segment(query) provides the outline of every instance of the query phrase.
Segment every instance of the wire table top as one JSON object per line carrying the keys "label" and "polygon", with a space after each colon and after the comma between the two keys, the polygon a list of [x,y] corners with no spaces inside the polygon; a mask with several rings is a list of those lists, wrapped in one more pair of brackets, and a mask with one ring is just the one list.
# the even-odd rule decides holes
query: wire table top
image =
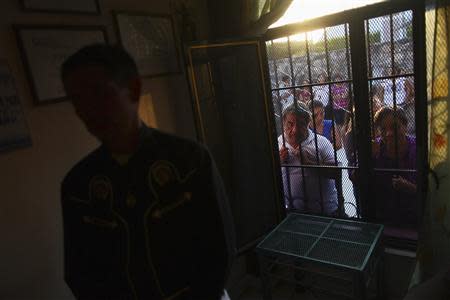
{"label": "wire table top", "polygon": [[265,253],[271,255],[276,254],[302,260],[312,261],[349,269],[363,271],[365,268],[381,236],[384,226],[380,224],[367,223],[350,220],[346,220],[295,213],[291,213],[270,233],[258,245],[256,249],[261,255]]}

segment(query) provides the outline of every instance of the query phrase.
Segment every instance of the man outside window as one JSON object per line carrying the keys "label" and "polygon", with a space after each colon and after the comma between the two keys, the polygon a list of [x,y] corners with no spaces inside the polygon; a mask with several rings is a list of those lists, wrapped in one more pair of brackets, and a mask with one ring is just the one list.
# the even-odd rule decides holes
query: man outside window
{"label": "man outside window", "polygon": [[[307,106],[299,102],[297,106],[293,105],[285,109],[282,116],[284,133],[278,138],[280,158],[282,166],[282,174],[286,208],[290,209],[294,209],[306,212],[333,215],[337,213],[338,204],[337,201],[337,193],[334,180],[330,178],[331,174],[337,170],[323,170],[315,168],[302,168],[298,165],[335,165],[334,152],[332,144],[324,137],[314,133],[308,128],[311,121],[311,114]],[[316,138],[317,140],[317,150],[316,147]]]}

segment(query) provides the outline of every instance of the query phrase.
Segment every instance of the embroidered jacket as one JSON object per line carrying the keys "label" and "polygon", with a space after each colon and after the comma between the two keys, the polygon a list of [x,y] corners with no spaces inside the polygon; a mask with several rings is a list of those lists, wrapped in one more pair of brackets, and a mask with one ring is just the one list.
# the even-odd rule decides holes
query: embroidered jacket
{"label": "embroidered jacket", "polygon": [[64,224],[65,264],[65,279],[77,299],[219,299],[222,293],[228,268],[235,249],[231,215],[221,180],[210,154],[203,146],[195,142],[172,136],[144,126],[140,132],[140,142],[137,150],[123,166],[116,161],[104,146],[99,147],[76,165],[67,175],[62,184],[62,204]]}

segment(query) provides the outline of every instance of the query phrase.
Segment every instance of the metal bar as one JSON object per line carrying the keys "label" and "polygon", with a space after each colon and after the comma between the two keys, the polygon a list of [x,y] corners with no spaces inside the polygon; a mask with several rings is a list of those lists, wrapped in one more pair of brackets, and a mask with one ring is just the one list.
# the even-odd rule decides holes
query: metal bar
{"label": "metal bar", "polygon": [[386,171],[395,172],[402,172],[417,173],[418,171],[414,169],[398,169],[390,168],[392,169],[384,168],[374,168],[374,170],[382,172]]}
{"label": "metal bar", "polygon": [[[307,59],[307,65],[308,73],[309,83],[310,85],[312,81],[311,78],[311,67],[310,62],[311,64],[310,57],[309,46],[307,33],[306,32],[304,33],[305,37],[305,43]],[[309,207],[308,203],[309,199],[307,197],[306,184],[304,174],[304,168],[301,168],[302,172],[302,177],[304,188],[304,193],[305,207]],[[313,97],[312,90],[310,90],[311,100],[312,103]],[[302,161],[303,160],[299,161],[302,162]]]}
{"label": "metal bar", "polygon": [[[298,168],[298,167],[314,169],[331,169],[350,170],[358,170],[358,167],[343,166],[343,167],[326,166],[322,165],[295,165],[289,164],[291,165],[284,165],[284,167],[289,168]],[[386,168],[373,168],[374,171],[382,172],[399,173],[418,173],[418,170],[410,169],[398,169],[390,168],[392,169]]]}
{"label": "metal bar", "polygon": [[252,40],[247,40],[243,41],[227,42],[221,43],[211,44],[193,45],[188,48],[192,49],[196,49],[215,48],[227,46],[232,46],[251,45],[258,44],[258,41]]}
{"label": "metal bar", "polygon": [[318,86],[327,85],[331,83],[350,83],[353,81],[351,80],[336,80],[332,81],[328,81],[324,83],[317,83],[303,84],[295,85],[288,87],[272,88],[273,91],[279,90],[283,90],[295,88],[300,88],[307,87]]}
{"label": "metal bar", "polygon": [[327,231],[332,225],[335,221],[333,218],[331,221],[318,237],[316,240],[311,246],[307,252],[305,253],[304,257],[308,257],[312,250]]}
{"label": "metal bar", "polygon": [[373,239],[370,247],[367,253],[363,263],[361,267],[361,271],[363,271],[370,258],[372,258],[372,257],[374,253],[373,252],[377,250],[381,252],[382,253],[384,252],[383,248],[380,248],[381,238],[382,232],[383,234],[384,225],[382,225],[378,230],[377,234],[376,235]]}
{"label": "metal bar", "polygon": [[[431,78],[432,76],[431,85],[431,95],[430,104],[431,108],[430,117],[430,133],[431,133],[433,129],[432,125],[435,118],[434,114],[433,105],[433,101],[435,79],[434,81],[433,77],[435,76],[436,62],[436,52],[437,34],[438,12],[438,8],[440,7],[435,7],[435,19],[433,37],[433,46],[432,63]],[[416,102],[416,107],[415,105],[416,113],[417,115],[418,101],[416,101]],[[431,148],[431,143],[432,139],[430,139],[428,146],[430,150]],[[445,102],[449,101],[448,100],[446,96],[445,98]],[[417,88],[417,84],[416,83],[415,88]],[[416,128],[418,127],[416,122]],[[416,134],[418,134],[417,131]],[[428,158],[431,159],[431,157]],[[417,99],[417,94],[416,97]]]}
{"label": "metal bar", "polygon": [[[331,105],[332,130],[333,138],[333,148],[335,163],[335,165],[337,165],[337,161],[336,140],[335,124],[334,107],[334,99],[331,88],[331,84],[329,84],[328,86],[329,94],[328,92],[329,97],[328,101],[329,101],[328,105]],[[328,81],[330,81],[331,77],[329,57],[328,43],[327,40],[327,30],[328,29],[324,28],[324,37],[325,55]]]}
{"label": "metal bar", "polygon": [[[323,237],[322,235],[321,239],[324,239],[336,241],[343,243],[348,243],[356,245],[368,246],[370,249],[373,248],[372,243],[365,243],[352,241],[348,240],[344,240],[331,237]],[[319,236],[317,235],[305,233],[301,233],[293,231],[287,230],[280,230],[277,232],[292,233],[290,234],[309,236],[318,238],[317,237]],[[369,259],[367,258],[367,256],[365,260]]]}
{"label": "metal bar", "polygon": [[359,99],[355,106],[355,129],[358,128],[356,135],[358,142],[358,159],[359,171],[356,180],[356,184],[359,188],[360,195],[367,195],[367,197],[361,198],[361,210],[361,216],[366,219],[371,219],[370,215],[375,211],[373,208],[373,202],[371,198],[371,191],[370,180],[372,171],[371,168],[371,151],[370,130],[370,120],[366,117],[370,114],[369,105],[367,99],[368,95],[367,78],[367,60],[365,50],[365,40],[364,19],[355,17],[350,22],[349,27],[351,39],[350,38],[351,57],[351,61],[354,62],[352,69],[352,76],[354,83],[354,99]]}
{"label": "metal bar", "polygon": [[[392,95],[393,99],[394,119],[394,146],[395,156],[394,163],[396,168],[398,168],[399,164],[399,149],[397,131],[398,133],[398,126],[397,124],[398,122],[396,114],[397,110],[396,87],[396,77],[390,80],[392,80]],[[394,72],[396,69],[394,54],[395,48],[394,41],[393,14],[389,14],[390,20],[390,36],[391,68],[391,74],[396,75],[398,75],[396,71]]]}
{"label": "metal bar", "polygon": [[350,54],[349,39],[348,35],[349,27],[347,22],[346,24],[346,49],[347,67],[348,77],[352,79],[350,82],[349,89],[349,93],[350,101],[349,106],[350,104],[350,118],[352,129],[352,145],[355,162],[356,164],[357,160],[357,153],[356,153],[354,145],[356,141],[355,128],[354,112],[353,110],[355,103],[354,104],[353,89],[353,80],[351,72],[351,68],[350,67],[352,62],[351,59]]}
{"label": "metal bar", "polygon": [[398,75],[389,75],[373,77],[368,77],[369,80],[374,80],[379,79],[377,80],[386,79],[394,79],[400,77],[404,77],[413,76],[416,74],[414,73],[405,73],[400,76]]}
{"label": "metal bar", "polygon": [[294,69],[293,65],[292,56],[292,52],[290,42],[290,38],[288,35],[287,40],[288,52],[290,68],[291,78],[291,88],[290,93],[291,91],[294,101],[294,105],[297,109],[297,103],[295,95],[295,90],[296,89],[292,90],[292,86],[295,84],[294,73],[293,69]]}
{"label": "metal bar", "polygon": [[374,110],[373,93],[372,95],[373,87],[373,81],[371,80],[369,80],[369,99],[370,105],[369,103],[370,114],[371,130],[371,137],[374,141],[375,137],[375,127],[373,123],[374,123],[374,117],[376,112]]}
{"label": "metal bar", "polygon": [[[353,161],[355,167],[358,161],[357,152],[355,147],[355,143],[357,142],[356,138],[355,121],[354,111],[355,103],[353,95],[353,78],[351,72],[351,63],[352,63],[350,55],[349,34],[349,25],[347,22],[345,25],[346,53],[347,67],[347,75],[349,79],[351,78],[352,80],[348,87],[349,91],[349,110],[350,110],[349,114],[350,118],[348,122],[350,122],[351,130],[351,143],[350,147],[352,147],[353,157]],[[357,217],[361,217],[361,208],[359,191],[357,187],[352,182],[353,188],[353,193],[355,198],[356,206],[356,213]],[[347,157],[347,167],[351,163]],[[347,173],[350,179],[350,173],[348,168]],[[346,127],[348,131],[348,123]],[[359,167],[354,168],[359,170]],[[344,136],[341,137],[344,139]],[[344,211],[345,213],[345,206]]]}
{"label": "metal bar", "polygon": [[198,121],[196,122],[197,126],[197,136],[199,140],[205,143],[207,142],[206,139],[206,135],[202,116],[201,112],[199,95],[195,75],[195,73],[193,61],[193,49],[191,48],[188,52],[189,69],[192,79],[192,83],[195,101],[195,103],[194,107],[198,117]]}
{"label": "metal bar", "polygon": [[[280,117],[281,133],[282,140],[282,144],[286,149],[286,143],[284,133],[284,124],[282,114],[282,105],[280,101],[281,97],[279,90],[277,90],[277,94],[278,98],[276,102],[281,115]],[[291,207],[293,206],[292,192],[291,187],[289,168],[285,168],[286,175],[286,179],[288,190],[289,195],[288,196],[288,201]],[[272,54],[273,60],[272,58],[275,74],[276,86],[279,87],[278,68],[277,64],[276,63],[276,58]],[[271,51],[274,51],[274,44],[272,39],[271,44]],[[284,198],[287,195],[284,195],[284,182],[282,177],[283,191]],[[287,206],[286,205],[285,203],[285,199],[283,199],[283,207]],[[283,162],[281,162],[281,167],[283,167]],[[271,91],[272,95],[273,95],[273,90]],[[283,173],[282,176],[283,178]]]}
{"label": "metal bar", "polygon": [[[293,66],[291,49],[290,44],[290,39],[288,36],[288,53],[290,66],[291,74],[291,85],[293,82]],[[307,190],[304,172],[304,169],[302,168],[301,167],[302,183],[303,186],[304,200],[306,204],[308,200],[307,195]],[[300,154],[299,158],[300,160],[300,164],[302,164],[303,160],[304,160],[302,150],[301,152],[301,148],[300,144],[302,143],[299,143],[300,150]],[[294,96],[294,107],[297,108],[298,104],[295,98]],[[292,207],[293,209],[293,204]]]}
{"label": "metal bar", "polygon": [[[414,75],[415,99],[416,136],[416,145],[428,145],[427,121],[428,113],[426,85],[426,55],[425,51],[426,47],[425,28],[425,8],[423,3],[418,3],[415,9],[413,9],[413,38],[414,42],[413,46],[414,52]],[[416,167],[418,171],[418,176],[419,180],[416,181],[417,187],[417,195],[419,203],[418,219],[418,224],[421,224],[422,217],[424,212],[424,206],[428,188],[428,172],[429,168],[428,151],[428,147],[416,147],[417,163]],[[447,22],[445,27],[449,35],[448,18],[449,9],[445,6],[446,16],[445,21]],[[447,34],[447,45],[449,45],[450,38]]]}
{"label": "metal bar", "polygon": [[337,166],[319,165],[308,165],[300,164],[296,165],[290,164],[284,164],[283,166],[288,168],[291,167],[291,168],[296,167],[308,168],[317,169],[356,169],[354,170],[358,169],[357,167],[347,166],[343,166],[335,167]]}
{"label": "metal bar", "polygon": [[368,59],[369,75],[369,98],[370,103],[369,107],[370,111],[371,127],[371,136],[373,140],[375,137],[375,129],[373,125],[374,115],[375,113],[373,109],[373,104],[372,91],[373,89],[372,80],[370,80],[373,76],[372,63],[372,56],[370,36],[370,20],[365,20],[366,28],[366,43]]}
{"label": "metal bar", "polygon": [[[274,119],[270,114],[274,112],[273,104],[269,106],[269,96],[267,92],[271,89],[270,75],[267,53],[267,43],[260,40],[258,44],[257,49],[261,74],[261,80],[265,104],[267,128],[267,135],[272,149],[271,158],[273,168],[272,177],[275,189],[275,197],[277,201],[277,212],[278,222],[284,219],[286,213],[284,197],[281,188],[283,185],[282,180],[279,176],[280,173],[274,171],[276,170],[280,170],[279,156],[275,157],[275,153],[279,154],[278,135],[274,136],[273,131],[268,129],[275,126]],[[272,92],[270,96],[272,99]]]}
{"label": "metal bar", "polygon": [[[312,99],[310,102],[311,108],[312,118],[314,133],[314,137],[316,160],[317,165],[320,165],[320,161],[319,156],[318,149],[317,130],[315,122],[315,120],[314,105],[313,107],[314,98],[312,94]],[[321,208],[321,213],[323,214],[324,213],[323,206],[323,197],[321,177],[319,173],[318,175],[318,179],[319,179],[318,183],[319,187],[319,192],[320,202],[319,204]],[[306,42],[307,47],[309,46],[309,42]],[[309,71],[310,69],[310,64],[309,66]],[[309,52],[309,50],[306,51]],[[324,110],[325,112],[325,107]]]}
{"label": "metal bar", "polygon": [[367,49],[369,73],[368,77],[370,78],[373,76],[372,61],[372,56],[370,37],[370,24],[369,20],[365,20],[366,34],[366,45],[368,46]]}
{"label": "metal bar", "polygon": [[[275,59],[273,53],[271,53],[273,65],[275,76],[275,82],[277,87],[277,91],[276,89],[278,99],[276,99],[276,103],[281,114],[282,112],[282,106],[279,100],[281,97],[279,90],[279,86],[278,69],[276,62],[276,57]],[[285,138],[283,132],[284,132],[283,127],[283,123],[281,119],[281,128],[282,136],[281,134],[283,146],[285,147]],[[272,39],[271,44],[271,51],[274,51],[274,44]],[[273,97],[273,93],[274,89],[273,88],[271,93]]]}

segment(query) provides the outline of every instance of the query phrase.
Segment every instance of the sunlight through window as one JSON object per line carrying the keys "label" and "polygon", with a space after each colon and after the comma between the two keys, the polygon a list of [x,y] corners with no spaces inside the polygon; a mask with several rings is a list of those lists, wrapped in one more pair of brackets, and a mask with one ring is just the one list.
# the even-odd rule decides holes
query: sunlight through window
{"label": "sunlight through window", "polygon": [[315,18],[322,16],[331,14],[346,10],[364,6],[375,3],[386,1],[384,0],[293,0],[292,3],[284,15],[276,22],[269,27],[270,28],[279,27],[284,25]]}

